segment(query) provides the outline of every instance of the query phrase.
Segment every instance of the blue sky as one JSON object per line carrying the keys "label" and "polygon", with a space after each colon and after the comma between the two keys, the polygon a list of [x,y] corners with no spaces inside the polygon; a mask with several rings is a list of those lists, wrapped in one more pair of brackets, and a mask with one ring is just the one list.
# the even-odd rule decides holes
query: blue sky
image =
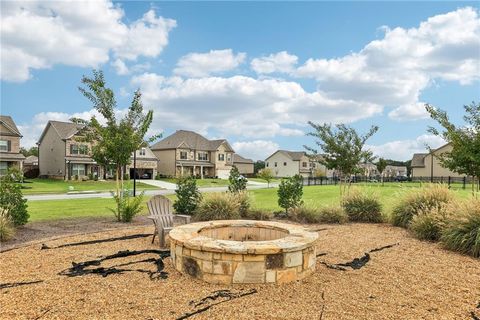
{"label": "blue sky", "polygon": [[380,130],[368,143],[377,155],[402,160],[410,159],[412,153],[424,150],[426,144],[437,146],[444,142],[425,131],[432,122],[424,112],[423,103],[427,102],[448,111],[454,121],[461,121],[462,105],[479,99],[480,49],[480,22],[477,2],[198,2],[71,2],[2,2],[2,34],[1,113],[11,115],[25,136],[22,141],[25,146],[33,145],[49,119],[66,120],[73,115],[88,117],[93,114],[91,105],[77,90],[82,74],[90,74],[92,68],[102,69],[110,86],[116,91],[119,110],[129,105],[133,90],[142,89],[145,107],[155,111],[151,133],[163,132],[167,135],[178,129],[194,130],[211,138],[227,138],[239,154],[261,160],[278,148],[300,150],[304,144],[313,145],[313,140],[304,134],[310,130],[305,122],[345,122],[364,132],[372,124],[380,125]]}

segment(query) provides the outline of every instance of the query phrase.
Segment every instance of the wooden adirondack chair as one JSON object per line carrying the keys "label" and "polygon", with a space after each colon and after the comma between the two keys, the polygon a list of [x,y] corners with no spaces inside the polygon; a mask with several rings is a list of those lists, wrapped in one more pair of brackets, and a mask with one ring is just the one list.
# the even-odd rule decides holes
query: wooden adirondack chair
{"label": "wooden adirondack chair", "polygon": [[165,238],[169,231],[173,228],[174,224],[174,217],[179,217],[183,219],[186,224],[190,223],[190,216],[186,215],[174,215],[172,206],[171,201],[167,198],[161,195],[158,195],[153,197],[149,200],[147,204],[150,215],[147,218],[151,219],[155,226],[155,231],[153,235],[152,242],[153,243],[157,232],[159,237],[160,243],[160,247],[164,248],[165,244]]}

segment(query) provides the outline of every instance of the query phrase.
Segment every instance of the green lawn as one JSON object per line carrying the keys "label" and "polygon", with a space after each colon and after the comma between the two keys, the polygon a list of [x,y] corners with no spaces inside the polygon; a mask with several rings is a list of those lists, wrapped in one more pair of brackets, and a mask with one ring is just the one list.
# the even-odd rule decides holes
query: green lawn
{"label": "green lawn", "polygon": [[[69,181],[49,179],[29,179],[28,181],[22,184],[22,191],[24,195],[41,194],[63,194],[72,191],[112,191],[116,189],[115,181],[111,180],[105,181]],[[157,189],[157,187],[151,186],[137,181],[136,185],[138,190]],[[125,185],[129,189],[133,188],[133,181],[127,181]],[[73,186],[73,190],[69,189]]]}
{"label": "green lawn", "polygon": [[[109,216],[114,220],[115,218],[113,213],[108,209],[116,207],[113,199],[109,198],[92,198],[90,199],[55,200],[41,201],[28,201],[28,211],[30,215],[29,222],[64,219],[69,218],[96,217]],[[148,210],[145,204],[142,214],[147,214]],[[144,201],[145,203],[150,197],[145,197]]]}
{"label": "green lawn", "polygon": [[[51,220],[65,218],[96,216],[111,216],[113,220],[113,214],[107,207],[114,208],[114,202],[112,199],[98,198],[94,199],[51,200],[47,201],[28,201],[28,210],[31,216],[30,221]],[[303,200],[307,205],[318,206],[339,203],[340,195],[338,186],[311,186],[303,188]],[[379,196],[386,212],[390,211],[399,193],[403,190],[412,188],[412,184],[391,183],[384,186],[380,184],[356,185],[365,190],[376,192]],[[280,211],[281,209],[277,203],[277,188],[250,190],[253,202],[253,207],[273,211]],[[454,193],[463,198],[470,196],[470,190],[460,190],[453,190]],[[174,200],[176,195],[169,195],[168,198]],[[147,214],[147,209],[144,208],[143,212]],[[144,201],[147,201],[149,197],[145,197]]]}
{"label": "green lawn", "polygon": [[[197,186],[200,187],[209,187],[224,186],[228,186],[230,182],[226,179],[210,179],[204,178],[206,179],[196,179]],[[177,184],[177,179],[173,178],[162,178],[159,180],[163,181]]]}
{"label": "green lawn", "polygon": [[[256,182],[267,183],[266,180],[265,180],[258,178],[248,178],[248,181],[252,181]],[[271,179],[270,183],[278,183],[282,180],[281,179],[275,178],[276,179]]]}

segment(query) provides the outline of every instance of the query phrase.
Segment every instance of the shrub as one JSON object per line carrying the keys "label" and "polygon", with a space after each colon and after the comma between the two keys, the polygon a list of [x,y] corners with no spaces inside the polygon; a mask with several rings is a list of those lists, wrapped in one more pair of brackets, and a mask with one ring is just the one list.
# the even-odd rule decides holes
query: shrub
{"label": "shrub", "polygon": [[21,190],[21,186],[15,182],[11,175],[8,174],[0,179],[0,208],[3,209],[3,216],[7,217],[15,226],[23,225],[28,222],[29,215],[27,211],[27,200],[23,198]]}
{"label": "shrub", "polygon": [[449,215],[450,210],[445,207],[439,208],[433,208],[425,211],[421,211],[413,217],[409,224],[409,228],[416,237],[422,240],[437,241],[440,239],[441,234]]}
{"label": "shrub", "polygon": [[377,196],[370,192],[362,192],[358,190],[351,190],[348,194],[343,197],[342,202],[342,206],[350,221],[363,222],[380,222],[383,220],[382,213],[382,206]]}
{"label": "shrub", "polygon": [[177,196],[177,200],[174,202],[173,207],[177,213],[182,214],[186,214],[190,215],[194,213],[198,206],[201,200],[201,195],[197,187],[195,178],[188,176],[190,177],[183,177],[178,179],[177,184],[177,188],[175,192]]}
{"label": "shrub", "polygon": [[195,220],[202,221],[213,220],[217,220],[240,219],[240,203],[238,198],[235,194],[229,193],[211,193],[206,196],[201,202],[195,214]]}
{"label": "shrub", "polygon": [[290,178],[282,179],[277,192],[278,196],[278,203],[280,207],[284,208],[286,213],[288,214],[288,210],[299,206],[303,203],[301,199],[303,194],[303,186],[302,179],[303,179],[300,175],[296,175]]}
{"label": "shrub", "polygon": [[337,206],[314,207],[302,205],[300,206],[289,210],[289,218],[295,221],[306,223],[344,223],[349,219],[341,207]]}
{"label": "shrub", "polygon": [[8,241],[9,240],[13,237],[15,233],[15,229],[12,222],[11,221],[6,215],[0,214],[0,242]]}
{"label": "shrub", "polygon": [[244,177],[240,175],[238,168],[234,165],[230,171],[229,180],[230,186],[229,184],[228,189],[231,192],[235,192],[233,193],[240,192],[246,190],[246,187],[247,181]]}
{"label": "shrub", "polygon": [[471,199],[455,207],[455,215],[452,214],[452,218],[448,220],[440,239],[443,245],[448,249],[471,255],[474,257],[480,257],[480,200],[476,199]]}
{"label": "shrub", "polygon": [[271,180],[272,180],[274,176],[273,171],[269,168],[263,168],[257,173],[257,177],[266,181],[267,181],[267,187],[271,187],[269,185]]}
{"label": "shrub", "polygon": [[413,217],[421,212],[426,212],[436,208],[439,209],[453,200],[453,196],[450,190],[445,186],[438,184],[432,185],[434,184],[418,189],[409,191],[401,197],[392,210],[391,219],[392,224],[396,226],[407,227]]}
{"label": "shrub", "polygon": [[130,196],[129,191],[123,193],[123,195],[121,198],[116,195],[115,194],[114,198],[117,204],[117,209],[110,209],[116,216],[118,221],[125,222],[131,222],[134,216],[142,211],[143,207],[142,202],[144,195],[144,191],[139,195],[135,197]]}

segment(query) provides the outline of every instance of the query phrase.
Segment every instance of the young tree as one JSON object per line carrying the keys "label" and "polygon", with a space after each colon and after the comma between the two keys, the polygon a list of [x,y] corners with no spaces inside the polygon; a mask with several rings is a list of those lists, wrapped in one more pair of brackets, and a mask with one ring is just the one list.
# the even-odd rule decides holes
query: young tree
{"label": "young tree", "polygon": [[379,158],[376,164],[375,164],[377,169],[381,176],[382,187],[384,184],[384,180],[383,173],[386,168],[387,164],[387,161],[383,158]]}
{"label": "young tree", "polygon": [[267,187],[269,188],[270,181],[274,178],[273,172],[272,170],[268,168],[263,168],[265,169],[262,169],[258,172],[257,177],[266,181],[267,181]]}
{"label": "young tree", "polygon": [[180,214],[185,214],[192,215],[197,208],[202,198],[200,193],[197,187],[195,177],[190,176],[179,178],[177,182],[177,188],[175,192],[177,196],[177,200],[174,202],[173,206],[176,212]]}
{"label": "young tree", "polygon": [[[354,128],[341,124],[337,124],[333,129],[331,124],[324,124],[322,125],[309,122],[315,131],[308,134],[318,139],[316,143],[322,151],[322,157],[319,157],[319,161],[329,169],[334,169],[339,171],[345,181],[350,180],[351,175],[357,171],[358,165],[362,162],[371,162],[374,158],[372,152],[364,149],[365,142],[374,134],[378,131],[378,126],[372,126],[368,132],[363,135],[359,135]],[[317,149],[306,146],[304,147],[315,156],[318,155]],[[340,180],[340,192],[342,192],[342,180]]]}
{"label": "young tree", "polygon": [[451,122],[446,112],[428,104],[424,105],[432,118],[445,129],[441,132],[433,127],[429,127],[429,132],[433,134],[441,137],[446,141],[451,144],[452,148],[451,152],[446,152],[438,156],[441,165],[457,173],[472,176],[472,194],[475,195],[479,187],[475,188],[475,182],[480,176],[480,103],[476,104],[473,102],[469,105],[464,105],[465,114],[463,118],[466,126],[458,127]]}
{"label": "young tree", "polygon": [[123,118],[117,120],[116,111],[116,102],[113,91],[109,88],[107,88],[102,71],[93,70],[93,78],[83,76],[82,81],[83,87],[79,87],[80,92],[88,99],[92,102],[94,109],[105,119],[106,125],[101,124],[94,116],[88,121],[77,119],[71,119],[75,122],[85,124],[83,132],[86,141],[92,142],[92,157],[103,165],[111,164],[115,166],[116,172],[116,190],[114,194],[117,204],[117,219],[120,221],[122,215],[121,212],[124,194],[123,169],[126,165],[130,163],[131,154],[144,144],[144,138],[153,118],[153,111],[149,111],[144,115],[141,99],[141,94],[139,90],[135,92],[132,102]]}
{"label": "young tree", "polygon": [[238,168],[234,165],[233,165],[231,170],[230,171],[229,180],[230,186],[229,184],[228,189],[229,191],[234,193],[239,192],[246,190],[247,181],[244,177],[240,175]]}
{"label": "young tree", "polygon": [[277,192],[278,196],[278,202],[279,206],[285,209],[285,213],[288,213],[288,210],[299,206],[303,203],[302,199],[303,191],[303,179],[300,175],[296,175],[289,178],[282,179]]}
{"label": "young tree", "polygon": [[2,212],[2,216],[6,217],[16,226],[24,225],[28,222],[29,216],[27,209],[27,200],[23,198],[21,187],[17,182],[13,174],[9,170],[8,174],[0,178],[0,209]]}

